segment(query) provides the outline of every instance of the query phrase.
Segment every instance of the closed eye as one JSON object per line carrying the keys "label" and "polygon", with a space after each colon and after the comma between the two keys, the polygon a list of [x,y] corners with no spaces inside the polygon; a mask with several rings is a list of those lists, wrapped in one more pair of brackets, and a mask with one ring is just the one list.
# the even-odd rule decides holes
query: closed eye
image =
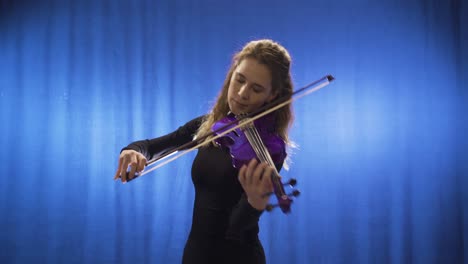
{"label": "closed eye", "polygon": [[[236,72],[236,76],[235,80],[240,84],[242,84],[246,83],[246,79],[244,75],[242,73],[238,72]],[[255,82],[252,86],[252,90],[256,93],[262,93],[265,89],[264,87],[256,83]]]}
{"label": "closed eye", "polygon": [[264,88],[260,86],[256,85],[253,86],[253,91],[256,93],[260,93],[264,91]]}
{"label": "closed eye", "polygon": [[244,84],[245,83],[245,79],[241,78],[237,77],[239,78],[236,78],[236,81],[241,84]]}

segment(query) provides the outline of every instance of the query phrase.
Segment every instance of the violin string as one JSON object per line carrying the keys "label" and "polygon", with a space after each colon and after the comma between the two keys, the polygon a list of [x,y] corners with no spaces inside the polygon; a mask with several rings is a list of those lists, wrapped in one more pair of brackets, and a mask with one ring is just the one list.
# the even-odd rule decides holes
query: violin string
{"label": "violin string", "polygon": [[259,158],[262,162],[265,162],[271,166],[274,167],[274,163],[266,147],[259,134],[257,129],[253,125],[249,125],[247,129],[244,132],[251,145],[253,146],[254,150]]}
{"label": "violin string", "polygon": [[265,152],[265,148],[262,141],[257,138],[256,130],[254,126],[253,126],[249,128],[249,138],[250,136],[252,143],[250,144],[254,144],[256,146],[257,152],[257,156],[261,156],[262,162],[266,162],[267,163],[271,166],[271,159],[269,159],[267,154]]}
{"label": "violin string", "polygon": [[266,162],[273,168],[273,172],[271,175],[271,180],[274,187],[274,191],[278,197],[283,197],[285,194],[281,181],[279,179],[279,174],[269,152],[266,147],[253,123],[251,123],[245,128],[244,132],[249,142],[253,148],[259,158],[262,162]]}
{"label": "violin string", "polygon": [[262,153],[260,144],[259,143],[254,137],[253,134],[254,127],[250,124],[245,127],[244,132],[250,144],[254,150],[257,156],[260,160],[262,162],[268,162],[267,158],[265,157],[264,153]]}
{"label": "violin string", "polygon": [[261,139],[260,134],[259,134],[257,129],[255,129],[255,127],[251,130],[253,131],[254,138],[255,136],[257,143],[258,141],[261,146],[261,150],[263,154],[266,158],[270,166],[276,167],[275,166],[274,162],[267,148],[264,144],[263,140]]}
{"label": "violin string", "polygon": [[275,186],[278,182],[275,180],[279,178],[279,174],[277,170],[273,160],[268,150],[260,136],[257,129],[253,126],[251,130],[253,137],[254,135],[255,140],[254,140],[259,146],[260,151],[265,160],[274,170],[274,172],[271,177],[272,177],[273,183]]}

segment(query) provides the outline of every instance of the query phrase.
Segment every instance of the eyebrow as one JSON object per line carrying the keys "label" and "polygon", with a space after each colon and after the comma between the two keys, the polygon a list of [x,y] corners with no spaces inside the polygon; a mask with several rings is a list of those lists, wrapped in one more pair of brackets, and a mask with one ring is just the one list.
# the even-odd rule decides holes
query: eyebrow
{"label": "eyebrow", "polygon": [[[235,72],[237,76],[238,75],[245,79],[247,79],[243,74],[237,71]],[[263,89],[267,89],[265,87],[260,84],[256,83],[253,84]]]}

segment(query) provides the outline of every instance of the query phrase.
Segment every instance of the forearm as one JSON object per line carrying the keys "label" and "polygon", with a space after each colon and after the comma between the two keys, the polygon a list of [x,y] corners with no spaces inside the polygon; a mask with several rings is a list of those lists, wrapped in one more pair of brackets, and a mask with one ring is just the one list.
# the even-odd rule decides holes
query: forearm
{"label": "forearm", "polygon": [[163,136],[156,138],[137,141],[133,142],[126,147],[121,150],[131,149],[143,154],[147,160],[151,160],[159,156],[164,153],[173,149],[181,146],[191,141],[198,128],[203,120],[203,115],[190,121],[173,132]]}
{"label": "forearm", "polygon": [[245,237],[245,233],[249,232],[249,233],[253,232],[258,233],[258,223],[259,219],[263,212],[263,210],[257,210],[249,203],[245,194],[243,194],[238,202],[231,212],[228,228],[226,234],[227,239],[242,241]]}
{"label": "forearm", "polygon": [[[170,134],[165,136],[157,138],[151,139],[142,140],[133,142],[121,150],[134,150],[144,155],[147,160],[151,160],[158,157],[163,153],[173,148],[177,147],[177,141],[171,140]],[[179,143],[182,144],[184,143]]]}

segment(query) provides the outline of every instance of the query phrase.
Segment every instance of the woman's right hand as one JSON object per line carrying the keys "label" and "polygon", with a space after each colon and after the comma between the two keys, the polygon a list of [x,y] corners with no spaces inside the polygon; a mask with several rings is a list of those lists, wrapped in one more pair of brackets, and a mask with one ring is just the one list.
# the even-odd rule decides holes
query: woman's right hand
{"label": "woman's right hand", "polygon": [[[144,170],[147,161],[144,155],[136,151],[132,150],[125,150],[121,152],[119,158],[119,162],[117,170],[113,180],[118,180],[118,178],[121,178],[121,181],[124,183],[134,178],[135,176],[135,172],[140,172]],[[130,165],[130,170],[127,175],[127,170]]]}

